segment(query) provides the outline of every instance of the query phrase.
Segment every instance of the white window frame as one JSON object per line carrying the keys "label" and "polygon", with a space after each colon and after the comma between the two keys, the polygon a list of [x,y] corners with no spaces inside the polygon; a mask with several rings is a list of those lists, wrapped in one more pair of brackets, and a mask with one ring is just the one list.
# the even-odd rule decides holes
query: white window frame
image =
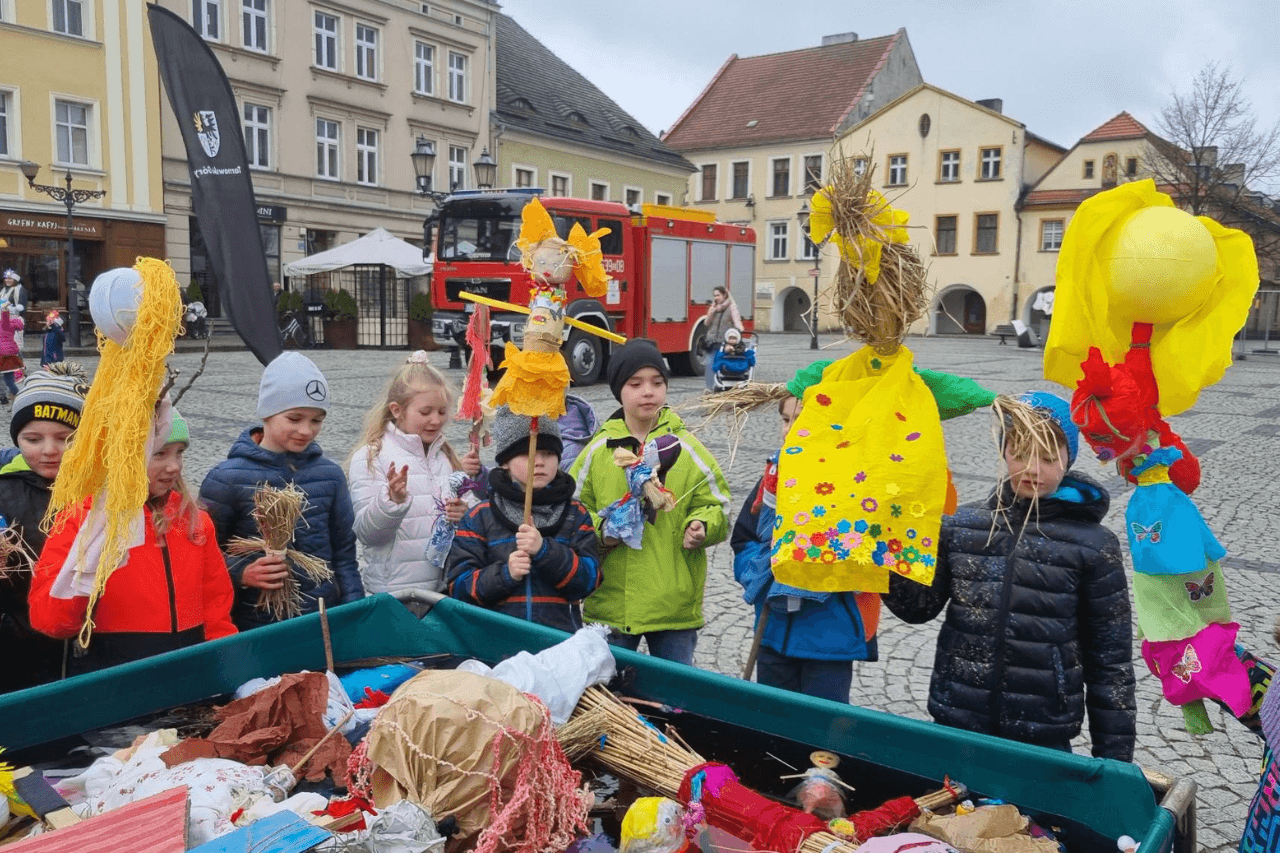
{"label": "white window frame", "polygon": [[[340,37],[342,21],[340,17],[329,12],[317,9],[312,9],[313,55],[313,66],[337,72],[341,70],[341,42]],[[330,30],[321,26],[321,17],[334,22],[334,28]],[[322,61],[323,47],[327,45],[331,65]]]}
{"label": "white window frame", "polygon": [[854,158],[854,173],[856,177],[860,178],[865,174],[868,162],[867,158],[863,157]]}
{"label": "white window frame", "polygon": [[[428,95],[434,95],[434,70],[436,49],[434,45],[421,41],[415,41],[414,68],[414,91],[419,94]],[[424,49],[427,56],[423,57]]]}
{"label": "white window frame", "polygon": [[906,186],[908,178],[909,155],[905,153],[888,155],[887,161],[886,186]]}
{"label": "white window frame", "polygon": [[[52,31],[65,35],[83,38],[89,38],[89,22],[91,18],[91,10],[87,8],[87,0],[51,0],[49,23]],[[73,32],[69,25],[71,19],[70,12],[73,5],[79,13],[79,32]],[[56,24],[57,17],[56,12],[61,8],[64,22],[68,25],[66,29],[57,29]]]}
{"label": "white window frame", "polygon": [[250,169],[263,170],[270,170],[272,161],[271,134],[272,107],[245,101],[242,107],[242,120],[245,137],[246,157]]}
{"label": "white window frame", "polygon": [[355,75],[362,79],[376,82],[379,78],[378,71],[378,56],[379,28],[362,21],[356,21],[355,26]]}
{"label": "white window frame", "polygon": [[192,0],[192,22],[193,28],[206,41],[223,42],[222,0]]}
{"label": "white window frame", "polygon": [[[270,0],[241,0],[241,30],[242,46],[245,50],[262,53],[270,53],[271,36],[270,17],[271,7]],[[262,44],[257,43],[257,22],[261,23]]]}
{"label": "white window frame", "polygon": [[[96,104],[71,98],[60,97],[55,95],[52,113],[55,166],[75,166],[93,168],[95,163],[95,151],[94,140],[95,136]],[[84,131],[84,144],[85,158],[83,162],[68,158],[64,159],[60,155],[60,128],[65,124],[58,119],[58,108],[61,104],[84,108],[84,125],[75,125],[71,123],[69,110],[67,127],[69,153],[74,155],[74,146],[73,135],[75,127],[82,127]]]}
{"label": "white window frame", "polygon": [[[731,195],[730,201],[744,201],[752,195],[751,189],[753,176],[752,171],[752,160],[736,160],[730,162],[729,179],[729,191]],[[745,192],[741,195],[737,195],[735,186],[736,178],[736,167],[740,165],[746,165]]]}
{"label": "white window frame", "polygon": [[642,188],[629,185],[624,185],[623,199],[622,200],[624,205],[630,207],[630,205],[627,200],[629,194],[635,194],[635,201],[634,203],[637,207],[643,203],[643,197],[644,193]]}
{"label": "white window frame", "polygon": [[998,147],[980,148],[980,180],[999,180],[1002,176],[1002,148]]}
{"label": "white window frame", "polygon": [[778,261],[791,259],[789,252],[790,240],[790,220],[774,220],[767,223],[768,231],[768,248],[766,259]]}
{"label": "white window frame", "polygon": [[[792,195],[793,174],[794,170],[793,158],[789,156],[771,158],[769,162],[769,174],[768,178],[769,184],[767,197],[772,198],[786,198]],[[783,162],[787,163],[787,184],[785,192],[780,194],[776,193],[776,163]]]}
{"label": "white window frame", "polygon": [[526,186],[531,187],[537,186],[537,176],[538,172],[537,167],[527,164],[513,163],[511,167],[511,187],[521,188],[519,181],[519,173],[524,172],[529,175],[530,183]]}
{"label": "white window frame", "polygon": [[[448,75],[448,99],[456,103],[468,104],[468,86],[467,71],[468,59],[467,55],[458,51],[449,50],[447,59]],[[455,65],[455,60],[459,61]]]}
{"label": "white window frame", "polygon": [[[801,155],[800,164],[800,186],[804,188],[803,194],[808,195],[825,185],[824,176],[826,165],[826,156],[821,152],[813,152]],[[808,185],[809,179],[807,165],[807,160],[814,157],[818,158],[819,173],[817,177],[817,187],[811,190]]]}
{"label": "white window frame", "polygon": [[673,201],[673,194],[659,191],[655,191],[654,196],[654,203],[660,205],[665,205],[670,206]]}
{"label": "white window frame", "polygon": [[378,129],[357,126],[356,133],[357,183],[366,186],[379,186],[379,157],[380,135]]}
{"label": "white window frame", "polygon": [[[1065,220],[1061,219],[1042,219],[1040,233],[1040,251],[1045,252],[1056,252],[1060,251],[1063,236],[1065,232]],[[1053,229],[1056,233],[1056,240],[1051,246],[1049,238],[1051,230],[1049,226],[1057,226]]]}
{"label": "white window frame", "polygon": [[[8,89],[0,89],[0,159],[19,159],[20,152],[17,147],[20,137],[17,126],[19,113],[16,105],[17,97],[16,90]],[[5,0],[0,0],[1,6]]]}
{"label": "white window frame", "polygon": [[[939,159],[939,182],[951,183],[960,181],[960,173],[961,153],[959,149],[953,149],[940,152]],[[954,162],[947,162],[948,155],[954,155]],[[952,174],[948,176],[948,166],[953,166]]]}
{"label": "white window frame", "polygon": [[[609,201],[611,194],[611,186],[610,182],[594,180],[593,179],[589,181],[589,187],[588,198],[594,200]],[[595,199],[595,192],[598,187],[603,189],[603,197],[599,199]]]}
{"label": "white window frame", "polygon": [[[318,116],[315,121],[315,136],[317,160],[315,178],[322,180],[340,181],[342,172],[341,143],[341,121]],[[322,135],[321,122],[335,129],[336,135],[331,136],[326,133]],[[321,170],[322,154],[324,162],[332,164],[332,169]]]}
{"label": "white window frame", "polygon": [[[468,150],[465,146],[450,145],[448,152],[448,163],[449,191],[467,189],[467,173],[469,165]],[[457,159],[457,154],[461,154],[461,159]]]}
{"label": "white window frame", "polygon": [[817,259],[819,255],[818,248],[812,241],[809,236],[808,230],[804,228],[798,228],[799,244],[798,248],[799,254],[797,259],[803,261],[811,261]]}
{"label": "white window frame", "polygon": [[564,179],[565,183],[565,188],[564,197],[573,197],[573,188],[572,175],[568,173],[548,170],[548,194],[556,197],[555,186],[556,179]]}

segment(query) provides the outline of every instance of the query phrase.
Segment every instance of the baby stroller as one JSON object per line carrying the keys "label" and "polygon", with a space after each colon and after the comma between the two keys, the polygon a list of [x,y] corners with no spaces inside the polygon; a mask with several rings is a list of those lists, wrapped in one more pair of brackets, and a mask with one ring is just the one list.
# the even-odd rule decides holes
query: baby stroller
{"label": "baby stroller", "polygon": [[756,363],[757,336],[753,333],[741,333],[732,328],[725,333],[725,343],[713,353],[714,391],[723,391],[752,380]]}
{"label": "baby stroller", "polygon": [[207,338],[209,334],[207,316],[207,310],[201,301],[193,301],[187,304],[183,319],[186,330],[187,337],[194,339],[200,339]]}

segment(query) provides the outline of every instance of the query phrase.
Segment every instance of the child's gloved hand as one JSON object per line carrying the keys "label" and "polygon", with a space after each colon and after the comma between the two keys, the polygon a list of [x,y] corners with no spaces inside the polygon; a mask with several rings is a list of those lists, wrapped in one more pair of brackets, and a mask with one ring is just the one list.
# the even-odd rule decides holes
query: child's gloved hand
{"label": "child's gloved hand", "polygon": [[683,544],[684,549],[689,550],[697,548],[702,546],[706,539],[706,532],[705,525],[699,520],[694,520],[686,526],[684,535]]}
{"label": "child's gloved hand", "polygon": [[516,533],[516,544],[518,549],[531,557],[535,555],[541,550],[543,543],[543,537],[536,527],[528,524],[521,524]]}
{"label": "child's gloved hand", "polygon": [[509,556],[507,565],[509,573],[513,580],[522,580],[531,572],[531,563],[532,559],[530,555],[520,550],[516,550]]}

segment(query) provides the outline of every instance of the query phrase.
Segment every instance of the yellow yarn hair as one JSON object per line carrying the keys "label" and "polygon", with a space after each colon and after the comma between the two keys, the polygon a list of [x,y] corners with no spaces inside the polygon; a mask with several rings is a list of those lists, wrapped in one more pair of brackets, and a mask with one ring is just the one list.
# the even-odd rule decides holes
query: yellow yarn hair
{"label": "yellow yarn hair", "polygon": [[[79,510],[90,497],[102,501],[106,516],[106,540],[100,565],[93,567],[95,580],[79,642],[87,648],[93,627],[92,614],[111,574],[124,561],[128,548],[130,527],[148,498],[147,447],[162,381],[166,375],[165,358],[172,352],[182,313],[180,292],[174,272],[166,261],[140,257],[133,267],[142,277],[142,295],[135,322],[122,347],[98,331],[99,366],[84,404],[81,423],[67,447],[53,490],[45,520],[55,532],[67,522],[66,510]],[[81,563],[76,572],[91,570]],[[77,559],[83,563],[83,552]]]}

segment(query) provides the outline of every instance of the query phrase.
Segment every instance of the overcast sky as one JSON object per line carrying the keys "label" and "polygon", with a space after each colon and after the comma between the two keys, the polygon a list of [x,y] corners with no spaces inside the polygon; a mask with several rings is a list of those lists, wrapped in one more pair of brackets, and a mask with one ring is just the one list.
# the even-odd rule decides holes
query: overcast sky
{"label": "overcast sky", "polygon": [[1279,1],[1257,0],[1220,4],[1199,0],[1075,0],[1049,3],[1042,0],[901,0],[897,2],[833,2],[826,0],[602,0],[593,4],[559,0],[500,0],[504,11],[656,134],[670,127],[730,55],[751,56],[819,45],[823,35],[853,31],[863,38],[887,35],[905,26],[924,80],[971,100],[1001,97],[1005,113],[1035,133],[1066,147],[1123,109],[1151,127],[1172,90],[1185,90],[1197,70],[1207,61],[1226,63],[1246,81],[1247,92],[1261,123],[1272,124],[1280,117],[1280,52],[1277,47]]}

